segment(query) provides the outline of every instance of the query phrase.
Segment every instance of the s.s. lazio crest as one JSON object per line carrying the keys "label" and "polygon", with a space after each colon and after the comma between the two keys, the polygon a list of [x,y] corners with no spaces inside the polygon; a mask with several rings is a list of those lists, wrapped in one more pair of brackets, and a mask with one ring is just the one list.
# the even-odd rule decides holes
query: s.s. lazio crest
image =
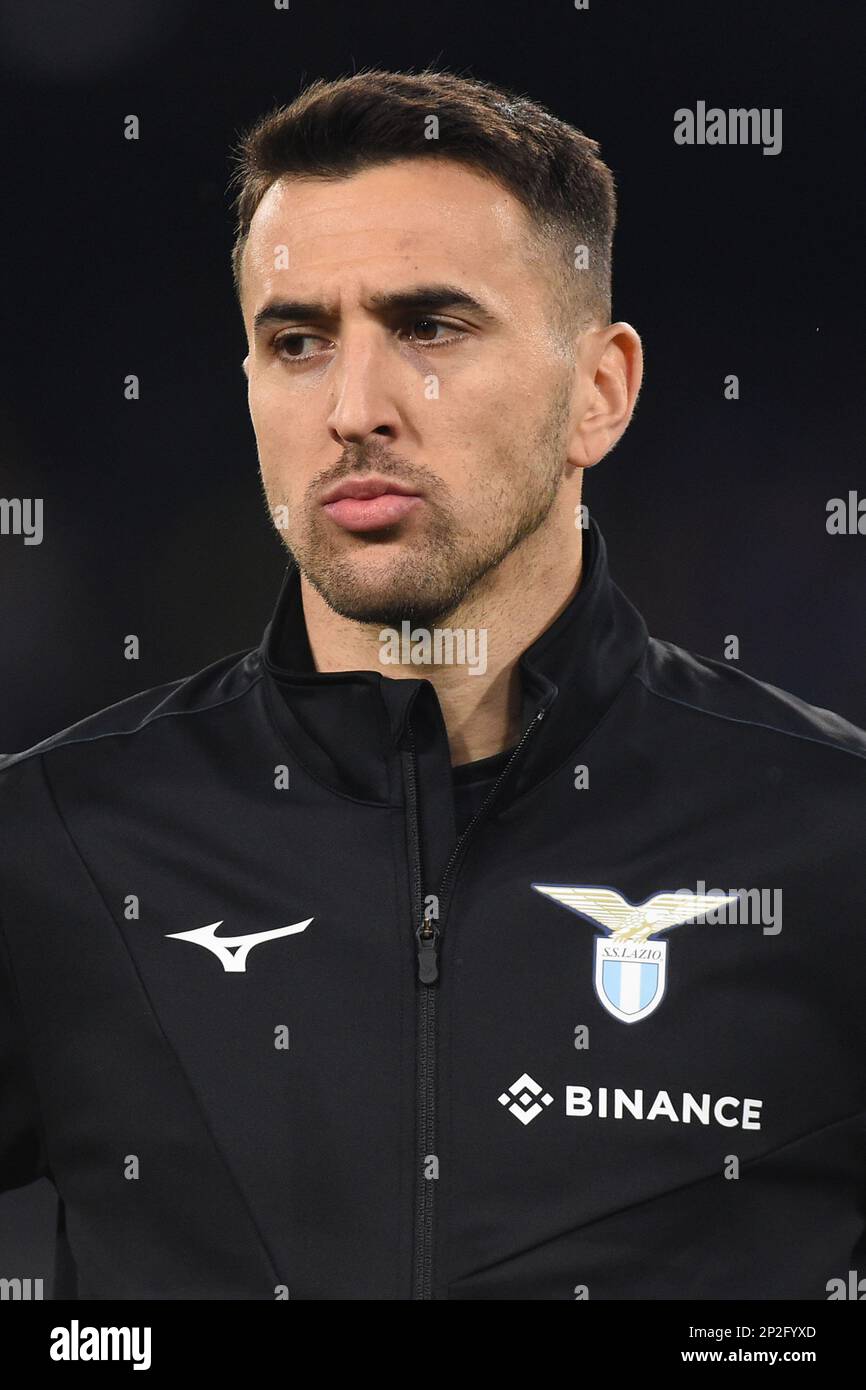
{"label": "s.s. lazio crest", "polygon": [[656,1009],[664,995],[666,985],[668,943],[656,939],[659,933],[690,922],[707,912],[734,900],[736,895],[701,895],[688,892],[660,892],[640,904],[632,904],[611,888],[594,886],[563,886],[532,883],[531,887],[605,930],[609,936],[596,936],[594,947],[594,987],[600,1003],[614,1018],[630,1023],[646,1017]]}

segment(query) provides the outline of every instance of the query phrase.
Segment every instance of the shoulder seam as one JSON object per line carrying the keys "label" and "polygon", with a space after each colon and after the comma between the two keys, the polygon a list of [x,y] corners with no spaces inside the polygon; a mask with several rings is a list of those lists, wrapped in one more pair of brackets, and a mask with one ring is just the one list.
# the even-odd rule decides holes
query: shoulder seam
{"label": "shoulder seam", "polygon": [[[45,743],[50,742],[50,738],[18,753],[9,755],[11,760],[6,766],[11,766],[18,762],[23,762],[37,756],[41,757],[63,748],[99,741],[106,738],[130,736],[142,731],[148,724],[164,718],[205,713],[232,703],[246,696],[253,687],[261,681],[263,672],[259,671],[244,689],[211,704],[201,705],[192,709],[171,710],[156,714],[149,714],[132,728],[121,728],[108,730],[85,737],[65,739],[46,747]],[[171,684],[174,691],[181,686],[186,678],[182,678],[177,682]],[[0,774],[5,770],[0,758]]]}
{"label": "shoulder seam", "polygon": [[761,728],[791,738],[829,748],[856,758],[866,762],[866,753],[860,753],[841,744],[803,734],[758,720],[744,719],[731,715],[724,714],[676,697],[659,690],[652,686],[644,676],[638,673],[635,678],[641,683],[648,692],[658,698],[716,719],[757,728]]}

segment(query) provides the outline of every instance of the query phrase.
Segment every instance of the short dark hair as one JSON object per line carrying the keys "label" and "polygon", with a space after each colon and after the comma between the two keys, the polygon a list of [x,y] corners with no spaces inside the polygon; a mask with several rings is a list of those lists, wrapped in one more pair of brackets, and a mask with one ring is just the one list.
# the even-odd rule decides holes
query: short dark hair
{"label": "short dark hair", "polygon": [[[269,188],[284,175],[337,179],[400,159],[430,157],[450,159],[498,180],[527,209],[541,252],[551,257],[554,292],[553,311],[562,330],[588,319],[609,322],[611,310],[611,251],[616,218],[616,196],[612,172],[600,158],[598,143],[531,100],[483,81],[429,68],[418,74],[369,69],[333,80],[315,79],[289,105],[278,105],[241,136],[232,152],[234,168],[229,187],[237,186],[235,239],[232,252],[233,283],[240,298],[242,256],[254,213]],[[576,274],[575,250],[586,247],[586,269]],[[438,118],[437,138],[428,138],[430,116]]]}

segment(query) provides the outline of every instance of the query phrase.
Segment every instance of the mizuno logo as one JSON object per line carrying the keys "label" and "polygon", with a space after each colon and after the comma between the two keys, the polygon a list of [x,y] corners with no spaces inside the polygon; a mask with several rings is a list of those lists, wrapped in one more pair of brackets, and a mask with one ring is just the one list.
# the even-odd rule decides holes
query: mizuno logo
{"label": "mizuno logo", "polygon": [[263,942],[302,932],[315,919],[311,918],[300,922],[271,930],[230,937],[216,937],[215,932],[222,924],[222,920],[205,926],[182,932],[166,934],[169,939],[185,940],[204,947],[216,955],[226,972],[245,972],[247,956],[253,947]]}

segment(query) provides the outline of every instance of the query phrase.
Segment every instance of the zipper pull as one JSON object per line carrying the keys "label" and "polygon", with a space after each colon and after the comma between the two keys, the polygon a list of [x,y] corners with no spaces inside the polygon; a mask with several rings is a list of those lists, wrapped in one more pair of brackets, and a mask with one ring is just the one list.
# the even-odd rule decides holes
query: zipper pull
{"label": "zipper pull", "polygon": [[416,933],[418,941],[418,952],[419,980],[425,984],[431,984],[436,982],[438,978],[438,930],[426,920]]}

